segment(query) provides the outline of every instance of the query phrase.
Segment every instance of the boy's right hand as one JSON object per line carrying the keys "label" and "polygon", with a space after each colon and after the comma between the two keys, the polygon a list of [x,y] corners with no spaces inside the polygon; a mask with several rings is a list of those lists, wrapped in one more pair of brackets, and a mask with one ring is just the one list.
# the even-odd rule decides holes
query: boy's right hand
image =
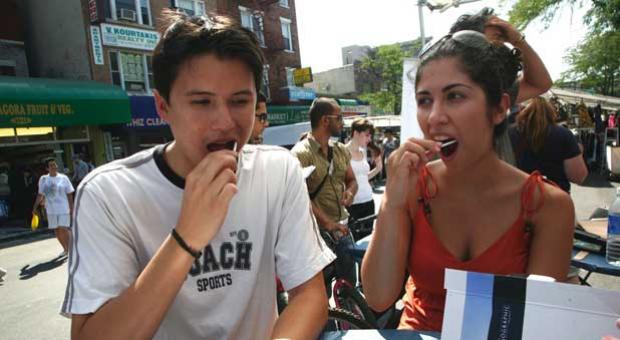
{"label": "boy's right hand", "polygon": [[430,140],[410,138],[391,154],[387,162],[387,180],[384,201],[385,206],[392,209],[405,209],[407,206],[407,197],[411,189],[411,185],[416,185],[420,170],[429,160],[429,156],[440,151],[440,143]]}
{"label": "boy's right hand", "polygon": [[231,199],[238,190],[236,173],[237,163],[237,153],[230,150],[223,150],[210,153],[188,174],[185,180],[185,186],[180,214],[176,230],[190,247],[195,250],[201,250],[210,242],[220,229],[227,214]]}

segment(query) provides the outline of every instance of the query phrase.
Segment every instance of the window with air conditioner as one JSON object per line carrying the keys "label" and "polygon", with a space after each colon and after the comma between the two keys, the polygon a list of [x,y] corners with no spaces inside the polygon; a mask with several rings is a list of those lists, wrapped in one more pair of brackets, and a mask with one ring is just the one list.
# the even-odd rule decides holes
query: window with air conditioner
{"label": "window with air conditioner", "polygon": [[153,87],[152,57],[150,55],[113,51],[109,51],[110,65],[110,71],[113,84],[120,86],[127,92],[133,92],[148,93]]}
{"label": "window with air conditioner", "polygon": [[109,0],[109,11],[106,7],[106,17],[114,20],[134,22],[145,25],[152,26],[151,14],[149,0]]}
{"label": "window with air conditioner", "polygon": [[291,52],[293,51],[293,44],[291,30],[291,25],[292,21],[289,19],[284,18],[280,18],[283,41],[284,47],[285,50]]}
{"label": "window with air conditioner", "polygon": [[242,26],[252,31],[256,36],[261,46],[265,47],[264,28],[263,16],[261,12],[257,11],[253,11],[245,7],[239,6],[239,10],[241,18],[241,22]]}
{"label": "window with air conditioner", "polygon": [[197,15],[195,16],[200,16],[205,14],[205,5],[204,1],[200,0],[176,0],[176,7],[183,11],[187,14],[192,16]]}

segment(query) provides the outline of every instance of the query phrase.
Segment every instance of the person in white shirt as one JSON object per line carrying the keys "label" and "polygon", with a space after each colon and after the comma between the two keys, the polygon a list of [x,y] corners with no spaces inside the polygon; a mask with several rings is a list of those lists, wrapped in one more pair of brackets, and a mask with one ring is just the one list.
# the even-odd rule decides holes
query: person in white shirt
{"label": "person in white shirt", "polygon": [[[374,162],[376,166],[371,170],[370,165],[367,159],[367,148],[373,144],[372,140],[374,132],[374,125],[368,119],[362,118],[357,118],[352,122],[351,129],[351,139],[346,145],[351,154],[351,166],[356,178],[358,185],[358,190],[353,200],[353,204],[346,208],[352,218],[356,220],[375,214],[375,206],[373,196],[373,191],[369,181],[381,172],[382,168],[382,162],[380,153],[375,159]],[[351,230],[355,239],[358,240],[368,235],[372,230],[373,221],[369,221],[367,225],[360,226],[360,228]]]}
{"label": "person in white shirt", "polygon": [[[76,197],[73,252],[69,255],[69,279],[61,312],[72,317],[72,339],[261,339],[274,338],[315,339],[326,322],[328,305],[321,270],[335,258],[318,233],[299,162],[284,148],[247,144],[253,126],[257,93],[261,85],[264,57],[254,34],[226,17],[190,17],[182,13],[165,10],[161,19],[164,29],[153,55],[154,95],[159,116],[170,125],[175,141],[96,168],[82,181]],[[290,297],[288,306],[278,318],[276,307],[276,276],[281,280]]]}
{"label": "person in white shirt", "polygon": [[44,199],[49,229],[54,229],[56,237],[61,245],[63,249],[62,255],[67,255],[69,249],[70,239],[70,234],[69,229],[71,225],[71,218],[73,211],[73,195],[74,189],[72,183],[66,175],[58,172],[58,167],[55,159],[51,158],[45,161],[48,174],[40,177],[38,184],[38,194],[34,204],[32,214],[35,215],[37,209]]}

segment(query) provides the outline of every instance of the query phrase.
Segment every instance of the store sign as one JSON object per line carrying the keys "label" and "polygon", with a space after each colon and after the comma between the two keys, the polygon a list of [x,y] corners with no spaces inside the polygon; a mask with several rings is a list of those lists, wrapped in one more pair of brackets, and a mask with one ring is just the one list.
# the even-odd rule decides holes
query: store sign
{"label": "store sign", "polygon": [[97,65],[104,65],[103,47],[101,41],[101,32],[99,27],[95,26],[91,26],[90,29],[92,46],[94,63]]}
{"label": "store sign", "polygon": [[311,67],[308,67],[304,68],[299,68],[294,70],[293,73],[294,81],[295,85],[299,86],[303,86],[303,84],[312,82],[313,80]]}
{"label": "store sign", "polygon": [[97,0],[89,0],[88,3],[88,7],[90,22],[93,23],[97,22],[99,21],[99,17],[97,7]]}
{"label": "store sign", "polygon": [[311,88],[297,87],[290,87],[288,88],[289,92],[289,99],[292,100],[314,100],[316,97],[316,92],[315,90]]}
{"label": "store sign", "polygon": [[291,124],[309,121],[309,116],[308,112],[309,110],[309,106],[268,106],[267,110],[268,114],[269,125],[273,126]]}
{"label": "store sign", "polygon": [[130,123],[126,124],[126,127],[131,128],[148,128],[168,126],[168,123],[162,120],[157,113],[155,105],[154,97],[150,96],[130,96],[129,101],[130,99],[131,114],[132,118]]}
{"label": "store sign", "polygon": [[354,116],[358,115],[365,116],[370,115],[371,111],[371,107],[368,105],[341,105],[341,110],[344,116]]}
{"label": "store sign", "polygon": [[107,24],[101,24],[103,44],[109,46],[130,48],[150,51],[154,50],[160,38],[160,34],[154,31],[145,30],[122,26]]}

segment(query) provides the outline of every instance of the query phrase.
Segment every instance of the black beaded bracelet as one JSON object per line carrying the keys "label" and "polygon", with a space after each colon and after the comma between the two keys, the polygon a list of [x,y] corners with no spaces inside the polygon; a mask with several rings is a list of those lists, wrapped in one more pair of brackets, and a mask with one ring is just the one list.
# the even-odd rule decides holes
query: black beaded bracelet
{"label": "black beaded bracelet", "polygon": [[193,257],[198,260],[201,257],[202,253],[201,251],[197,251],[192,249],[182,238],[174,228],[173,228],[171,233],[173,237],[177,242],[180,246],[180,247],[186,251]]}

